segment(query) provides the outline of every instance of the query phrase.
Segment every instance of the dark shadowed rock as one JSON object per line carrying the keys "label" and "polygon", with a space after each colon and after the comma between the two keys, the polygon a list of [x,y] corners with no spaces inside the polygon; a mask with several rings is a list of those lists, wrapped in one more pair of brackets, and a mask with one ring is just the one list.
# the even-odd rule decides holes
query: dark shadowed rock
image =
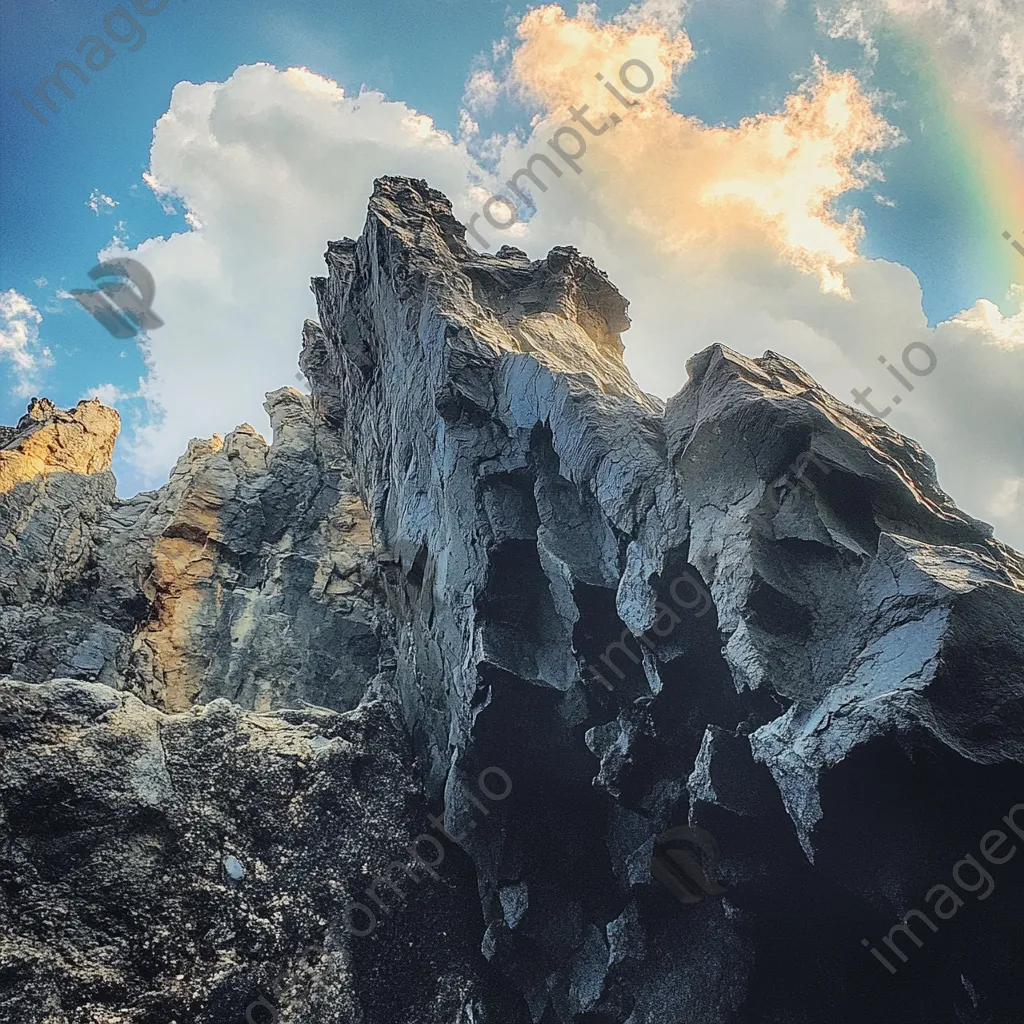
{"label": "dark shadowed rock", "polygon": [[[690,359],[688,384],[666,404],[641,392],[621,362],[627,303],[591,260],[565,247],[536,262],[509,245],[493,257],[471,251],[446,199],[419,180],[379,179],[361,238],[328,243],[327,276],[313,280],[320,321],[305,323],[301,363],[312,397],[285,388],[267,398],[275,436],[269,448],[250,427],[190,447],[163,489],[122,502],[113,497],[107,441],[89,446],[83,414],[40,405],[0,449],[2,547],[0,557],[0,794],[4,946],[0,948],[0,1018],[81,1024],[235,1022],[282,969],[273,1009],[249,1021],[471,1024],[1008,1024],[1020,1020],[1024,857],[996,864],[981,853],[992,829],[1024,844],[1024,559],[951,503],[928,456],[911,440],[833,398],[791,361],[771,352],[752,360],[718,344]],[[438,879],[422,878],[397,912],[386,880],[420,832],[448,851]],[[692,898],[679,903],[651,875],[650,859],[678,849]],[[385,918],[365,937],[328,922],[357,899]],[[966,854],[991,872],[991,891],[972,874]]]}

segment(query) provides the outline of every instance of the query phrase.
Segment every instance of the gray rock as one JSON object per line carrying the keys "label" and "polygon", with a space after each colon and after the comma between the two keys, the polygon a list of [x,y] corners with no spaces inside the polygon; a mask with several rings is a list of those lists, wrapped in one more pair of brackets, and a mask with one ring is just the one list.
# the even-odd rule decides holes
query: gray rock
{"label": "gray rock", "polygon": [[[688,385],[665,406],[635,389],[620,360],[625,305],[592,262],[565,248],[531,264],[518,251],[483,257],[470,250],[445,198],[421,181],[380,179],[361,239],[329,243],[327,277],[314,280],[321,324],[307,323],[301,364],[317,403],[355,454],[357,476],[388,576],[402,710],[426,762],[428,794],[446,805],[449,830],[473,821],[476,772],[500,764],[515,782],[515,794],[466,839],[477,868],[492,957],[525,991],[534,1020],[796,1021],[837,1020],[834,991],[851,992],[842,1018],[931,1022],[963,1010],[962,991],[940,956],[920,953],[923,993],[884,993],[860,936],[886,931],[954,863],[964,837],[976,843],[1024,793],[1024,561],[940,491],[932,461],[911,441],[828,395],[794,363],[771,352],[756,361],[717,345],[690,359]],[[713,829],[735,888],[731,913],[662,906],[650,884],[636,887],[639,851],[665,827],[688,819]],[[1006,893],[985,943],[958,943],[956,961],[988,1002],[983,1012],[1011,1003],[993,948],[1019,946],[1014,897]],[[624,900],[647,951],[643,971],[633,970],[617,936],[615,957],[590,937],[622,917]],[[524,886],[543,941],[508,925],[510,887]],[[958,795],[955,828],[937,800],[938,793]],[[646,834],[616,811],[616,805],[647,821]],[[773,890],[801,887],[788,907]]]}
{"label": "gray rock", "polygon": [[471,876],[453,862],[413,883],[403,878],[405,901],[379,886],[393,911],[369,936],[355,937],[342,926],[344,911],[402,848],[429,824],[415,783],[408,743],[387,700],[378,694],[347,714],[315,709],[257,713],[223,699],[170,715],[101,684],[61,679],[38,685],[0,679],[0,937],[0,1020],[30,1024],[104,1024],[178,1020],[202,1024],[279,1018],[299,1024],[457,1021],[464,1005],[490,1005],[475,1020],[516,1020],[495,1016],[508,1002],[471,940],[479,913]]}
{"label": "gray rock", "polygon": [[0,481],[19,472],[27,479],[12,486],[0,504],[0,531],[8,533],[0,555],[0,670],[36,683],[58,674],[130,689],[156,705],[178,711],[223,695],[246,707],[269,709],[303,701],[340,710],[355,707],[381,661],[383,636],[368,521],[351,479],[350,463],[329,430],[313,419],[309,399],[289,387],[267,396],[275,443],[268,447],[249,425],[210,441],[193,441],[162,489],[117,501],[109,463],[117,430],[117,413],[87,402],[69,415],[46,405],[0,456]]}
{"label": "gray rock", "polygon": [[[1019,857],[992,869],[991,899],[961,883],[961,910],[911,941],[893,929],[982,842],[1024,798],[1024,559],[951,503],[919,446],[826,393],[793,362],[771,352],[752,360],[718,344],[690,359],[688,384],[667,404],[639,391],[621,362],[627,304],[594,263],[567,247],[534,262],[511,246],[490,257],[471,251],[446,199],[419,180],[379,179],[361,238],[328,243],[327,276],[313,280],[320,321],[305,323],[300,367],[312,396],[286,388],[267,397],[275,435],[269,447],[249,427],[190,446],[163,489],[119,502],[107,470],[117,422],[98,406],[62,413],[44,402],[0,442],[0,669],[13,677],[0,685],[0,914],[0,1015],[39,1024],[239,1020],[277,975],[271,1010],[285,1022],[488,1024],[1011,1024],[1022,1002]],[[681,905],[650,874],[659,835],[679,825],[712,833],[719,851],[711,894]],[[362,894],[385,921],[364,938],[329,920]],[[411,861],[420,878],[400,912],[384,908]],[[898,962],[895,976],[871,956],[861,939]],[[445,850],[443,865],[427,870],[425,848]],[[906,964],[883,941],[895,933]]]}

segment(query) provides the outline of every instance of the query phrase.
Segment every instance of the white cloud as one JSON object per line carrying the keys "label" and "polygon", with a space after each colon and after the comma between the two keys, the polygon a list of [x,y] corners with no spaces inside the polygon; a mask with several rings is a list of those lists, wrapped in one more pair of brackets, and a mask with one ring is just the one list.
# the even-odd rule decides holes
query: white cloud
{"label": "white cloud", "polygon": [[[322,257],[327,240],[360,234],[375,177],[392,173],[424,177],[462,205],[459,212],[466,217],[469,180],[480,173],[466,149],[419,112],[372,91],[349,97],[338,86],[303,69],[278,70],[265,64],[241,67],[224,83],[180,83],[173,92],[169,109],[156,125],[146,181],[167,204],[182,203],[193,229],[144,242],[129,253],[147,268],[156,282],[153,310],[165,322],[141,343],[149,371],[141,387],[155,420],[135,434],[127,452],[144,487],[160,482],[191,437],[224,431],[241,422],[266,425],[262,395],[294,379],[303,318],[317,315],[307,281],[326,272]],[[126,253],[116,248],[100,254],[105,258]]]}
{"label": "white cloud", "polygon": [[49,349],[39,343],[38,326],[42,321],[42,315],[30,300],[13,289],[4,292],[0,293],[0,358],[12,365],[15,382],[10,394],[20,398],[29,398],[38,392],[41,371],[54,363]]}
{"label": "white cloud", "polygon": [[472,111],[482,113],[492,113],[502,92],[502,85],[494,73],[488,68],[474,70],[468,77],[464,91],[464,103]]}
{"label": "white cloud", "polygon": [[[824,5],[816,9],[818,20],[832,39],[848,38],[858,42],[864,50],[868,59],[873,62],[878,60],[880,54],[872,33],[873,22],[877,22],[877,16],[874,20],[867,14],[865,8],[855,3],[841,3],[830,6]],[[883,0],[874,0],[875,10],[879,10]],[[873,0],[865,0],[870,4]]]}
{"label": "white cloud", "polygon": [[691,5],[689,0],[644,0],[633,5],[615,20],[619,23],[631,28],[637,28],[645,24],[656,24],[671,32],[677,32],[682,29],[685,16]]}
{"label": "white cloud", "polygon": [[98,215],[111,213],[115,207],[119,205],[117,201],[104,194],[98,189],[94,188],[90,194],[89,198],[86,204],[91,210]]}
{"label": "white cloud", "polygon": [[1024,518],[1024,477],[1006,480],[1004,486],[993,498],[987,511],[989,515],[995,518],[1002,518],[1014,516],[1019,520]]}
{"label": "white cloud", "polygon": [[[960,312],[949,322],[970,332],[974,332],[982,343],[994,345],[1007,349],[1024,348],[1024,312],[1011,316],[1003,317],[996,305],[985,299],[979,299],[971,309]],[[1024,287],[1015,286],[1010,290],[1020,300],[1024,300]]]}
{"label": "white cloud", "polygon": [[479,124],[474,120],[467,110],[461,109],[459,113],[459,138],[468,138],[479,134],[480,130]]}
{"label": "white cloud", "polygon": [[[145,171],[142,176],[142,180],[151,191],[159,203],[163,212],[168,215],[175,215],[179,212],[177,207],[169,190],[158,182],[155,177],[150,171]],[[132,189],[137,188],[133,184]]]}
{"label": "white cloud", "polygon": [[125,247],[129,233],[125,223],[123,219],[119,219],[115,224],[110,244],[108,242],[108,248],[116,248],[120,249]]}
{"label": "white cloud", "polygon": [[97,398],[103,404],[112,407],[116,407],[118,403],[140,397],[139,392],[129,393],[124,391],[114,384],[110,383],[103,383],[86,391],[84,398],[89,399]]}

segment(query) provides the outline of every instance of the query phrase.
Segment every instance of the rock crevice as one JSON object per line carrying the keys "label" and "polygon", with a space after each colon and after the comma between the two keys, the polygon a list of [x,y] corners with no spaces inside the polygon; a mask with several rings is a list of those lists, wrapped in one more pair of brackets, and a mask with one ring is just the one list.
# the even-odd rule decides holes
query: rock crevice
{"label": "rock crevice", "polygon": [[[538,261],[507,245],[493,257],[473,252],[445,197],[417,179],[377,181],[362,236],[328,243],[326,276],[312,280],[319,320],[305,322],[300,364],[312,394],[283,389],[268,396],[273,444],[245,425],[223,438],[193,442],[161,490],[118,501],[108,469],[114,415],[91,404],[66,414],[38,402],[0,452],[19,475],[0,503],[0,698],[10,710],[0,751],[3,911],[12,930],[0,971],[0,1008],[39,1022],[237,1021],[281,969],[288,978],[273,1004],[282,1021],[435,1024],[861,1024],[1011,1024],[1024,992],[1005,950],[1020,952],[1021,891],[1009,884],[913,954],[893,978],[860,942],[886,933],[1024,794],[1024,559],[942,493],[932,461],[914,442],[830,396],[795,363],[771,351],[754,360],[718,344],[691,358],[687,385],[666,404],[638,389],[622,361],[628,304],[593,262],[567,246]],[[431,829],[450,849],[440,880],[416,886],[408,907],[363,938],[344,928],[344,913],[414,836]],[[691,905],[677,904],[649,870],[667,828],[714,836],[719,883]],[[511,780],[508,797],[482,807],[478,789],[490,770]],[[160,943],[158,966],[148,970],[119,943]],[[59,939],[47,939],[43,922],[59,910],[70,922]],[[81,880],[80,892],[46,885],[63,872]],[[29,806],[47,799],[62,810],[48,822]],[[105,892],[115,878],[126,894],[107,909]],[[133,856],[114,868],[111,850],[120,842]]]}

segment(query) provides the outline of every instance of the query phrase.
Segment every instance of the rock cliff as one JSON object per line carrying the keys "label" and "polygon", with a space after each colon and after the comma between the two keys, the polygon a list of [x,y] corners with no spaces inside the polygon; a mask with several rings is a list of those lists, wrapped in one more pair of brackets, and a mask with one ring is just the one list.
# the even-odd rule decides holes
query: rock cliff
{"label": "rock cliff", "polygon": [[223,697],[260,710],[301,699],[340,710],[355,707],[381,659],[380,607],[368,521],[351,477],[350,464],[329,431],[315,423],[310,399],[287,387],[266,398],[275,438],[270,446],[247,424],[224,437],[192,442],[161,489],[125,501],[115,499],[110,459],[118,429],[118,414],[91,401],[63,414],[46,402],[35,403],[0,456],[0,480],[11,480],[0,505],[0,530],[6,535],[0,556],[0,671],[32,683],[63,675],[128,689],[165,710],[187,710],[193,703]]}
{"label": "rock cliff", "polygon": [[[794,363],[772,352],[753,360],[718,345],[691,358],[687,386],[666,404],[642,393],[622,364],[627,303],[593,262],[567,247],[534,262],[512,246],[487,256],[471,251],[446,199],[421,181],[379,179],[361,238],[328,243],[326,276],[313,281],[320,322],[306,322],[300,364],[312,389],[269,394],[270,446],[248,426],[191,446],[159,491],[117,500],[109,468],[118,417],[93,401],[65,414],[40,400],[0,444],[0,1019],[56,1024],[168,1023],[679,1024],[1009,1024],[1020,1019],[1024,858],[998,860],[989,833],[1024,842],[1024,559],[950,502],[927,455],[912,441],[830,396]],[[680,900],[652,875],[673,830],[684,838]]]}

